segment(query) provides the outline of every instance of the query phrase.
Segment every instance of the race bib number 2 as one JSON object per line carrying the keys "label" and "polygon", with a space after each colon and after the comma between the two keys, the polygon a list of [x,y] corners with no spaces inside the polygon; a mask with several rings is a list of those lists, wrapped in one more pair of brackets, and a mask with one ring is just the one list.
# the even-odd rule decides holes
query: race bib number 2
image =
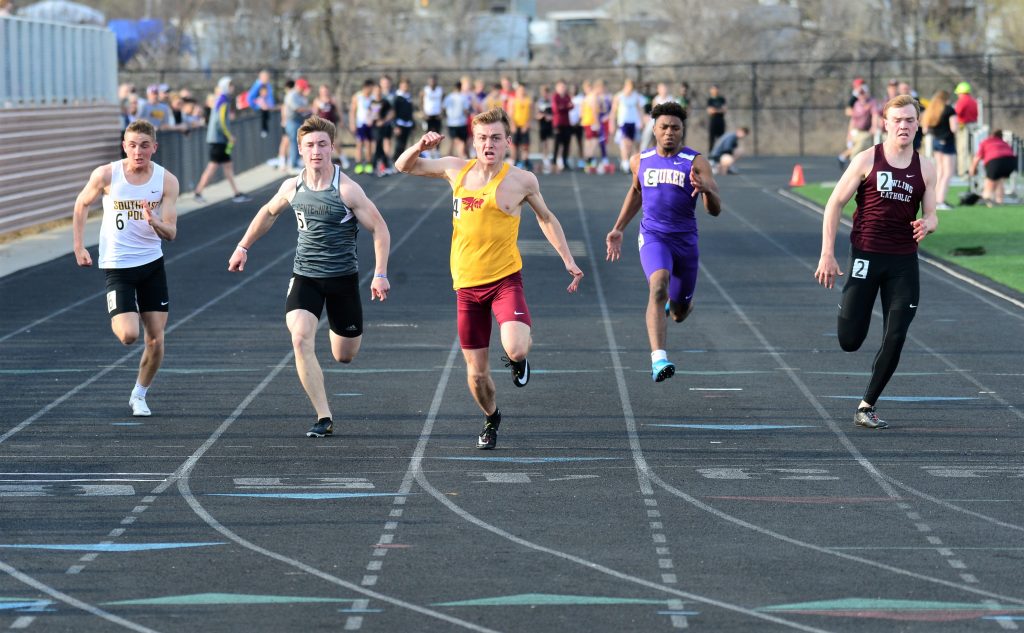
{"label": "race bib number 2", "polygon": [[888,171],[878,171],[876,174],[876,190],[882,192],[890,192],[893,188],[893,180],[892,173]]}
{"label": "race bib number 2", "polygon": [[851,275],[852,277],[866,280],[869,266],[869,260],[861,259],[858,258],[853,260],[853,265]]}

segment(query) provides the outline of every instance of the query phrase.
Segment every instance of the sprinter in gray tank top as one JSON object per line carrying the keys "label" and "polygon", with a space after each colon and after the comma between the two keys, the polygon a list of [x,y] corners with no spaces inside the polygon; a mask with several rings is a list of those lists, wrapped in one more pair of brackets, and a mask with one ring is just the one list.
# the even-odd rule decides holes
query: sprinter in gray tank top
{"label": "sprinter in gray tank top", "polygon": [[298,232],[297,248],[286,300],[286,322],[291,335],[299,378],[316,411],[317,421],[306,433],[307,437],[323,437],[333,433],[333,418],[326,395],[323,374],[315,354],[315,333],[325,304],[330,325],[330,338],[333,356],[338,362],[350,363],[358,353],[362,335],[362,310],[358,292],[358,264],[356,250],[356,236],[360,226],[373,234],[375,269],[370,289],[372,299],[386,300],[390,288],[386,273],[390,242],[387,225],[378,210],[359,186],[331,162],[336,131],[332,123],[315,116],[307,119],[298,130],[298,145],[305,167],[299,176],[286,180],[272,199],[259,210],[229,260],[228,271],[241,272],[245,267],[248,251],[270,228],[281,213],[290,206],[295,215]]}

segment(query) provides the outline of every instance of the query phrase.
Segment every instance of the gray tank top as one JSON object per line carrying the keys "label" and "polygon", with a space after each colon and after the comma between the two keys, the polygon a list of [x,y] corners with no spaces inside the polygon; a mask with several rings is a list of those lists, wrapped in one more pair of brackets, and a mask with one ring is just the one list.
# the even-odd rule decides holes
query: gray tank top
{"label": "gray tank top", "polygon": [[341,198],[339,190],[340,169],[335,165],[335,174],[330,188],[320,191],[312,191],[303,183],[304,171],[296,178],[296,191],[290,202],[296,217],[298,228],[298,238],[293,268],[295,274],[317,278],[334,277],[358,272],[356,242],[358,223],[353,213]]}

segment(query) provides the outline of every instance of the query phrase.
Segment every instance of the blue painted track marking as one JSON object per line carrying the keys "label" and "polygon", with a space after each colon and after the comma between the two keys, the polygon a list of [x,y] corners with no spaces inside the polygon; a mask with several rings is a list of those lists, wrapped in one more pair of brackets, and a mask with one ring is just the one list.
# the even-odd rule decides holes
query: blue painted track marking
{"label": "blue painted track marking", "polygon": [[403,493],[288,493],[283,492],[279,493],[208,493],[204,496],[241,497],[264,498],[297,499],[301,499],[318,500],[369,497],[403,496]]}
{"label": "blue painted track marking", "polygon": [[[882,401],[907,402],[928,402],[933,401],[937,402],[952,401],[963,401],[978,400],[981,398],[975,397],[958,397],[936,396],[882,396],[878,399]],[[842,395],[838,396],[823,396],[830,399],[861,400],[863,396],[851,396]]]}
{"label": "blue painted track marking", "polygon": [[458,461],[479,461],[494,462],[517,463],[531,464],[540,463],[561,463],[568,462],[599,461],[618,460],[622,458],[606,457],[428,457],[428,459],[434,459]]}
{"label": "blue painted track marking", "polygon": [[770,430],[800,428],[814,428],[814,425],[767,425],[745,424],[669,424],[646,424],[645,426],[676,428],[683,428],[703,430],[717,430],[738,431],[761,430]]}
{"label": "blue painted track marking", "polygon": [[224,545],[224,542],[169,542],[167,543],[108,543],[86,544],[0,544],[0,548],[7,549],[33,549],[67,551],[121,552],[128,552],[158,550]]}

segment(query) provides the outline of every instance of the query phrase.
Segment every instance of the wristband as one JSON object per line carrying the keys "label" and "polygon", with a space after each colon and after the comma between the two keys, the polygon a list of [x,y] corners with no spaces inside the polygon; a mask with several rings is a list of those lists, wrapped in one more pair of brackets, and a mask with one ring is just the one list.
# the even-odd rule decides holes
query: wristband
{"label": "wristband", "polygon": [[240,250],[244,253],[246,254],[248,253],[248,249],[240,244],[236,246],[236,249]]}
{"label": "wristband", "polygon": [[374,277],[377,278],[381,278],[386,279],[388,275],[384,274],[375,274]]}

